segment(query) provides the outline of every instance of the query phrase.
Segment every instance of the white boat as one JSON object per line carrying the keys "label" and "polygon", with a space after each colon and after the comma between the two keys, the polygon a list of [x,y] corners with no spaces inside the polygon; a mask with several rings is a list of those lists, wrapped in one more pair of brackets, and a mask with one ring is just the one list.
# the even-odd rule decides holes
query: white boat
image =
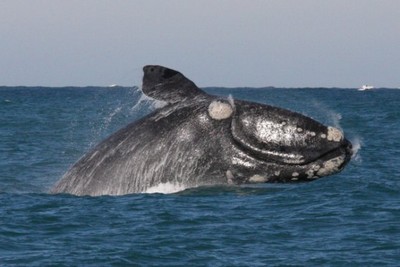
{"label": "white boat", "polygon": [[361,87],[357,90],[362,91],[370,90],[374,89],[374,86],[370,85],[362,85],[362,87]]}

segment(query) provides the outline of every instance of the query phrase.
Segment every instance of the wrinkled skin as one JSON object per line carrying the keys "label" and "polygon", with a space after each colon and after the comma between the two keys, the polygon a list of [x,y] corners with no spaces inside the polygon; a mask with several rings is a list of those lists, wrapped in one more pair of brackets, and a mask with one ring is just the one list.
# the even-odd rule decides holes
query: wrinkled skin
{"label": "wrinkled skin", "polygon": [[137,121],[130,124],[105,139],[76,163],[72,167],[54,187],[51,193],[68,193],[78,195],[118,195],[141,192],[161,183],[178,183],[188,187],[205,185],[280,182],[290,182],[309,181],[341,171],[351,158],[351,144],[338,129],[325,126],[303,115],[279,108],[240,100],[229,100],[206,94],[179,72],[160,66],[144,66],[143,93],[153,98],[167,102],[166,106]]}

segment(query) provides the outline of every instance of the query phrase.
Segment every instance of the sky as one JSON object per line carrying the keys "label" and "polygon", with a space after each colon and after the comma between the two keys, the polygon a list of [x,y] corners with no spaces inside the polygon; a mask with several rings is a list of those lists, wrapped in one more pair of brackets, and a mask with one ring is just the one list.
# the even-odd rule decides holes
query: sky
{"label": "sky", "polygon": [[212,86],[235,87],[334,87],[355,88],[367,83],[379,87],[400,87],[400,1],[395,0],[216,0],[53,0],[0,0],[0,85],[11,86],[106,86],[112,84],[131,86],[141,84],[142,66],[150,64],[162,65],[178,70],[201,87]]}

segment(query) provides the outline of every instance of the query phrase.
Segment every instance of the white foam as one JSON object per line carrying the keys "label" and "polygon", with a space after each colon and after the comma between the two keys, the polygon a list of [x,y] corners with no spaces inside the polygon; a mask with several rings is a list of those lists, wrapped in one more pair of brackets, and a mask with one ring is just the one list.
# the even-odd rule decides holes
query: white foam
{"label": "white foam", "polygon": [[161,183],[157,185],[151,187],[145,190],[144,193],[156,193],[169,194],[179,192],[184,190],[187,189],[187,186],[183,185],[183,184],[167,182],[168,183]]}

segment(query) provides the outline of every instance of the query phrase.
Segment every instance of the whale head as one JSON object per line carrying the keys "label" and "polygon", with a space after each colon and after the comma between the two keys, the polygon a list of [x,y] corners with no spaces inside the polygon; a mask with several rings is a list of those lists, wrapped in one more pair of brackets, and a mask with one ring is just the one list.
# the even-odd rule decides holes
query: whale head
{"label": "whale head", "polygon": [[256,172],[249,171],[245,177],[251,182],[252,175],[254,181],[263,180],[274,182],[306,181],[333,174],[341,171],[351,158],[352,152],[352,144],[345,138],[343,133],[340,129],[330,126],[326,126],[304,115],[280,108],[248,102],[240,102],[235,104],[235,112],[231,122],[231,131],[233,142],[244,154],[261,162],[268,162],[269,175],[265,175],[258,167]]}
{"label": "whale head", "polygon": [[[204,110],[210,119],[216,122],[214,127],[221,127],[223,133],[211,142],[219,142],[224,144],[219,159],[221,168],[225,168],[227,181],[235,183],[288,182],[309,181],[341,171],[351,159],[352,151],[352,145],[345,137],[340,129],[322,124],[304,115],[284,109],[262,104],[238,100],[232,101],[224,100],[207,94],[200,89],[191,81],[177,71],[156,65],[151,65],[143,67],[144,73],[142,90],[147,95],[156,99],[165,101],[170,104],[199,101],[208,106]],[[201,123],[197,122],[192,124],[198,125]]]}

